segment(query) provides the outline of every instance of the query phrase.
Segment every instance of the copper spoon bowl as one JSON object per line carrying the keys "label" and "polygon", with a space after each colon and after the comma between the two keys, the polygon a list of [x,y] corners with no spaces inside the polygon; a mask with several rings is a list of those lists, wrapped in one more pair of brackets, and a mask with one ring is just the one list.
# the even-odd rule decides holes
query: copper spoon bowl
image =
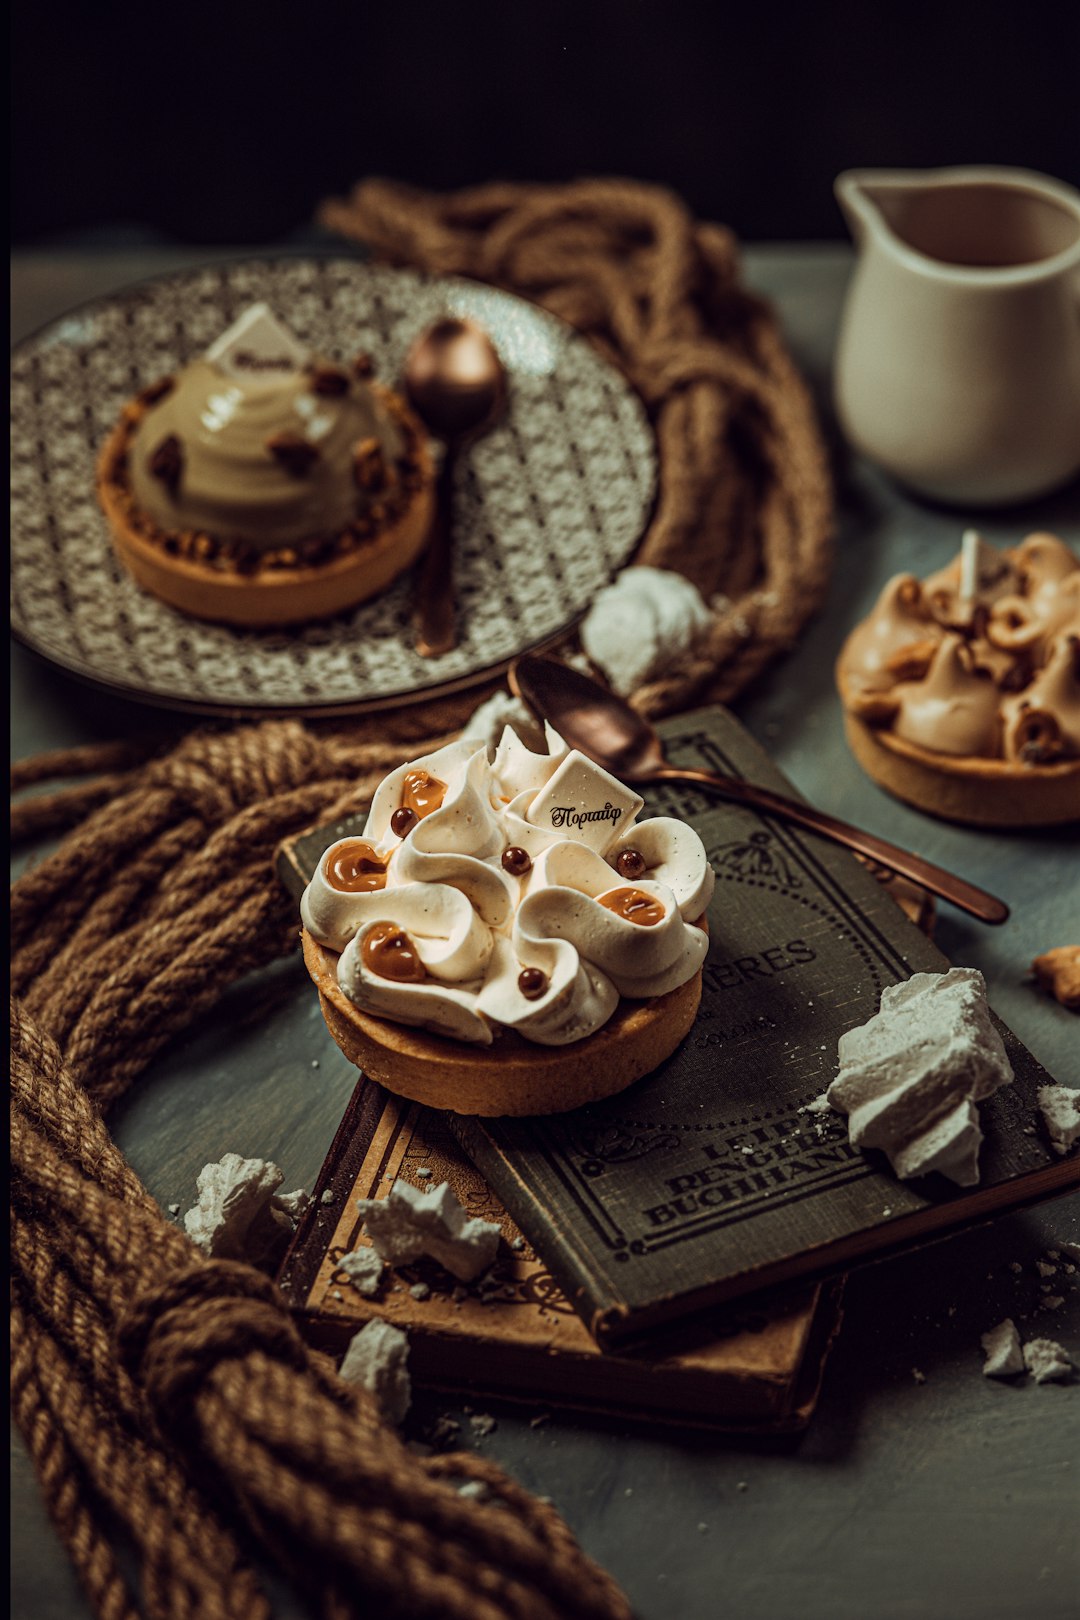
{"label": "copper spoon bowl", "polygon": [[566,742],[624,781],[635,783],[669,780],[691,781],[708,786],[725,799],[765,811],[847,847],[919,885],[986,924],[1002,924],[1010,913],[1004,902],[918,856],[814,808],[752,784],[714,772],[667,764],[660,739],[649,723],[614,693],[565,665],[537,655],[524,655],[513,664],[508,675],[512,690],[541,719],[548,720]]}
{"label": "copper spoon bowl", "polygon": [[435,657],[451,650],[456,642],[453,578],[452,504],[456,461],[462,449],[492,426],[506,406],[506,372],[490,339],[480,327],[466,318],[449,316],[439,319],[421,333],[410,349],[404,365],[403,385],[409,403],[428,431],[444,443],[444,455],[437,483],[435,513],[429,540],[418,570],[415,601],[416,647],[422,656]]}

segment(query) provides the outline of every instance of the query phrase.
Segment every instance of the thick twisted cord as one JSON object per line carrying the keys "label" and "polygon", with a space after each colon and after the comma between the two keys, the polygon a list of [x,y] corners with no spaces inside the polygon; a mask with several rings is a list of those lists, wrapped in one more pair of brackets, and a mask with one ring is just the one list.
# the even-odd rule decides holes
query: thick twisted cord
{"label": "thick twisted cord", "polygon": [[[160,1211],[112,1144],[98,1108],[120,1095],[161,1044],[219,997],[226,982],[293,947],[295,909],[274,882],[271,859],[280,838],[361,799],[370,787],[370,752],[362,738],[271,723],[257,729],[198,735],[126,776],[117,798],[96,812],[12,892],[21,945],[14,963],[26,997],[12,1015],[13,1401],[53,1517],[96,1612],[124,1619],[135,1611],[111,1548],[122,1533],[139,1554],[141,1603],[152,1620],[264,1620],[267,1605],[225,1522],[237,1523],[296,1581],[327,1620],[347,1620],[377,1600],[386,1612],[468,1620],[609,1620],[629,1614],[613,1582],[585,1559],[557,1515],[477,1458],[420,1462],[299,1338],[277,1290],[251,1268],[207,1261]],[[461,1497],[456,1486],[477,1476],[489,1487],[490,1505]]]}

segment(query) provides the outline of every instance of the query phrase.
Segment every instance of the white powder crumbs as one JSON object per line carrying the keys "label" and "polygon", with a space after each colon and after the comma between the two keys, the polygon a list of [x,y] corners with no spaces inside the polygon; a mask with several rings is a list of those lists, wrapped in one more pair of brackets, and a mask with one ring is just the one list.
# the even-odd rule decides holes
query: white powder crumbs
{"label": "white powder crumbs", "polygon": [[168,1212],[170,1216],[175,1217],[180,1213],[181,1205],[178,1203],[170,1203],[168,1206]]}
{"label": "white powder crumbs", "polygon": [[433,1173],[429,1167],[425,1166],[419,1166],[416,1171],[416,1175],[422,1180],[426,1181],[431,1179]]}
{"label": "white powder crumbs", "polygon": [[368,1322],[351,1340],[340,1368],[340,1376],[347,1382],[357,1385],[372,1394],[381,1410],[392,1423],[400,1424],[408,1411],[411,1399],[411,1387],[407,1368],[408,1350],[408,1337],[402,1330],[378,1318]]}
{"label": "white powder crumbs", "polygon": [[697,1526],[698,1533],[705,1533],[708,1529],[707,1523],[703,1522],[699,1522]]}
{"label": "white powder crumbs", "polygon": [[1059,1309],[1065,1302],[1064,1296],[1058,1295],[1047,1295],[1041,1302],[1046,1309],[1055,1310]]}
{"label": "white powder crumbs", "polygon": [[335,1194],[331,1188],[327,1188],[321,1193],[320,1202],[323,1206],[328,1206],[333,1204],[335,1200]]}
{"label": "white powder crumbs", "polygon": [[1065,1156],[1080,1140],[1080,1089],[1055,1084],[1038,1088],[1037,1096],[1038,1106],[1053,1149],[1060,1156]]}
{"label": "white powder crumbs", "polygon": [[1016,1261],[1009,1262],[1009,1270],[1016,1274],[1021,1274],[1023,1269],[1022,1264]]}
{"label": "white powder crumbs", "polygon": [[749,1489],[747,1481],[738,1481],[736,1485],[736,1490],[739,1492],[745,1492]]}
{"label": "white powder crumbs", "polygon": [[624,1497],[629,1498],[633,1496],[633,1488],[626,1488],[624,1491]]}
{"label": "white powder crumbs", "polygon": [[1061,1252],[1068,1255],[1074,1262],[1080,1262],[1080,1243],[1069,1241],[1060,1241],[1059,1246]]}
{"label": "white powder crumbs", "polygon": [[823,1092],[816,1097],[809,1103],[803,1107],[798,1109],[797,1112],[818,1115],[827,1113],[831,1111],[831,1106],[827,1093]]}
{"label": "white powder crumbs", "polygon": [[1024,1363],[1038,1384],[1050,1381],[1063,1381],[1071,1378],[1073,1364],[1068,1354],[1061,1345],[1049,1339],[1041,1338],[1027,1342],[1023,1348]]}
{"label": "white powder crumbs", "polygon": [[384,1269],[384,1262],[372,1248],[360,1248],[344,1255],[338,1263],[338,1269],[346,1275],[354,1288],[364,1297],[374,1297],[381,1283]]}
{"label": "white powder crumbs", "polygon": [[753,1155],[755,1151],[755,1148],[751,1146],[742,1146],[738,1151],[744,1155]]}
{"label": "white powder crumbs", "polygon": [[331,1291],[333,1299],[339,1302],[343,1302],[343,1296],[340,1290],[335,1289]]}
{"label": "white powder crumbs", "polygon": [[467,1480],[457,1487],[457,1493],[462,1498],[468,1500],[482,1501],[486,1499],[489,1493],[489,1488],[485,1482],[478,1480]]}
{"label": "white powder crumbs", "polygon": [[521,1252],[525,1247],[524,1239],[520,1236],[516,1236],[511,1242],[511,1248],[517,1252]]}
{"label": "white powder crumbs", "polygon": [[840,1071],[826,1092],[831,1105],[849,1116],[849,1139],[854,1146],[882,1149],[899,1178],[916,1177],[936,1170],[963,1187],[979,1184],[978,1158],[982,1137],[976,1104],[1013,1079],[1011,1066],[987,1006],[984,977],[975,969],[955,968],[943,974],[921,973],[883,990],[879,1011],[865,1024],[842,1034],[838,1043]]}
{"label": "white powder crumbs", "polygon": [[1053,1264],[1038,1260],[1035,1264],[1035,1268],[1039,1275],[1044,1278],[1048,1278],[1055,1275],[1057,1268]]}
{"label": "white powder crumbs", "polygon": [[712,623],[709,609],[696,587],[679,573],[646,566],[626,567],[611,585],[598,592],[580,628],[581,644],[589,658],[604,672],[616,692],[626,697],[645,682],[656,677],[692,647]]}
{"label": "white powder crumbs", "polygon": [[412,1298],[418,1301],[423,1301],[429,1298],[431,1291],[430,1287],[426,1282],[418,1281],[409,1288],[409,1292]]}
{"label": "white powder crumbs", "polygon": [[204,1166],[197,1179],[198,1202],[184,1215],[184,1226],[191,1240],[206,1254],[214,1258],[242,1259],[256,1265],[274,1263],[294,1228],[288,1213],[274,1208],[273,1197],[283,1178],[283,1172],[273,1163],[259,1159],[245,1159],[235,1153],[226,1153],[219,1161]]}
{"label": "white powder crumbs", "polygon": [[914,1380],[917,1384],[924,1384],[926,1381],[926,1375],[918,1368],[912,1366],[911,1373]]}
{"label": "white powder crumbs", "polygon": [[500,1233],[499,1227],[478,1217],[469,1217],[446,1181],[435,1187],[421,1189],[396,1181],[385,1200],[359,1199],[356,1204],[374,1249],[392,1266],[408,1265],[427,1254],[464,1282],[475,1278],[490,1267],[496,1256]]}
{"label": "white powder crumbs", "polygon": [[488,1436],[496,1429],[497,1425],[496,1419],[489,1414],[480,1413],[470,1416],[469,1420],[470,1426],[477,1436]]}
{"label": "white powder crumbs", "polygon": [[983,1376],[996,1378],[1009,1378],[1023,1372],[1025,1364],[1018,1332],[1012,1319],[1007,1318],[981,1336],[981,1345],[985,1356]]}
{"label": "white powder crumbs", "polygon": [[316,1071],[320,1066],[319,1060],[314,1058],[311,1062],[311,1068]]}
{"label": "white powder crumbs", "polygon": [[881,1214],[883,1218],[891,1217],[892,1212],[891,1206],[887,1206],[882,1209]]}

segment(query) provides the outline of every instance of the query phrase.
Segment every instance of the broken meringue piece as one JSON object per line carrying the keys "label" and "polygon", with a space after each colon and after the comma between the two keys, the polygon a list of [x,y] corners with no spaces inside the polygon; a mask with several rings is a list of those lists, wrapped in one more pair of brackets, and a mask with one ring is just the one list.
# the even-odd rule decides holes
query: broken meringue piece
{"label": "broken meringue piece", "polygon": [[1039,1087],[1037,1094],[1038,1105],[1054,1151],[1061,1157],[1070,1152],[1080,1139],[1080,1090],[1060,1084]]}
{"label": "broken meringue piece", "polygon": [[302,1213],[300,1201],[308,1196],[299,1192],[274,1198],[284,1173],[272,1162],[242,1157],[230,1151],[215,1163],[205,1165],[197,1177],[198,1202],[184,1214],[184,1226],[191,1240],[212,1258],[242,1259],[256,1265],[265,1265],[277,1258],[295,1227],[291,1205]]}
{"label": "broken meringue piece", "polygon": [[467,1215],[447,1182],[423,1190],[403,1182],[396,1182],[385,1199],[359,1199],[356,1204],[375,1253],[392,1266],[408,1265],[425,1254],[436,1260],[461,1281],[470,1281],[489,1268],[495,1258],[501,1233],[498,1225]]}
{"label": "broken meringue piece", "polygon": [[978,1157],[982,1136],[976,1104],[1013,1079],[1012,1069],[988,1009],[983,975],[974,969],[954,968],[943,974],[919,973],[904,983],[885,987],[878,1012],[867,1023],[840,1036],[838,1051],[841,1067],[827,1093],[830,1106],[848,1115],[851,1144],[882,1150],[901,1179],[939,1172],[963,1187],[978,1184]]}
{"label": "broken meringue piece", "polygon": [[1012,1319],[1008,1317],[980,1337],[985,1357],[982,1371],[985,1377],[1009,1378],[1025,1372],[1025,1362],[1018,1331]]}
{"label": "broken meringue piece", "polygon": [[1024,1364],[1038,1385],[1048,1381],[1065,1381],[1071,1378],[1074,1364],[1067,1351],[1054,1340],[1040,1338],[1026,1342],[1023,1347]]}
{"label": "broken meringue piece", "polygon": [[387,1419],[398,1426],[404,1419],[411,1403],[411,1383],[407,1368],[408,1352],[408,1338],[403,1330],[382,1319],[372,1319],[351,1339],[338,1372],[344,1381],[362,1388],[370,1393]]}

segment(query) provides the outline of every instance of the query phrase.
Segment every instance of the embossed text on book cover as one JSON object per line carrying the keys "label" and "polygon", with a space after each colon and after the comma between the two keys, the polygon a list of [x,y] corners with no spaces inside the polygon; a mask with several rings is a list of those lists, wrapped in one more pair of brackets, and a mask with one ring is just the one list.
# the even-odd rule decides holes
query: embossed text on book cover
{"label": "embossed text on book cover", "polygon": [[[702,1002],[694,1028],[670,1060],[625,1092],[575,1113],[518,1120],[448,1117],[457,1136],[522,1228],[544,1252],[561,1284],[601,1343],[616,1343],[702,1309],[793,1277],[835,1270],[861,1258],[911,1245],[1006,1208],[1037,1201],[1080,1183],[1080,1163],[1056,1158],[1040,1125],[1035,1091],[1052,1079],[1012,1033],[999,1024],[1016,1078],[979,1108],[984,1134],[978,1187],[962,1190],[939,1176],[900,1182],[882,1155],[852,1147],[841,1115],[804,1112],[836,1076],[838,1037],[876,1013],[883,988],[920,971],[945,971],[951,964],[893,903],[883,886],[846,850],[769,816],[720,801],[704,790],[667,782],[648,792],[645,812],[682,816],[698,830],[717,874]],[[670,760],[713,769],[791,793],[791,786],[732,715],[713,707],[668,722],[662,727]]]}

